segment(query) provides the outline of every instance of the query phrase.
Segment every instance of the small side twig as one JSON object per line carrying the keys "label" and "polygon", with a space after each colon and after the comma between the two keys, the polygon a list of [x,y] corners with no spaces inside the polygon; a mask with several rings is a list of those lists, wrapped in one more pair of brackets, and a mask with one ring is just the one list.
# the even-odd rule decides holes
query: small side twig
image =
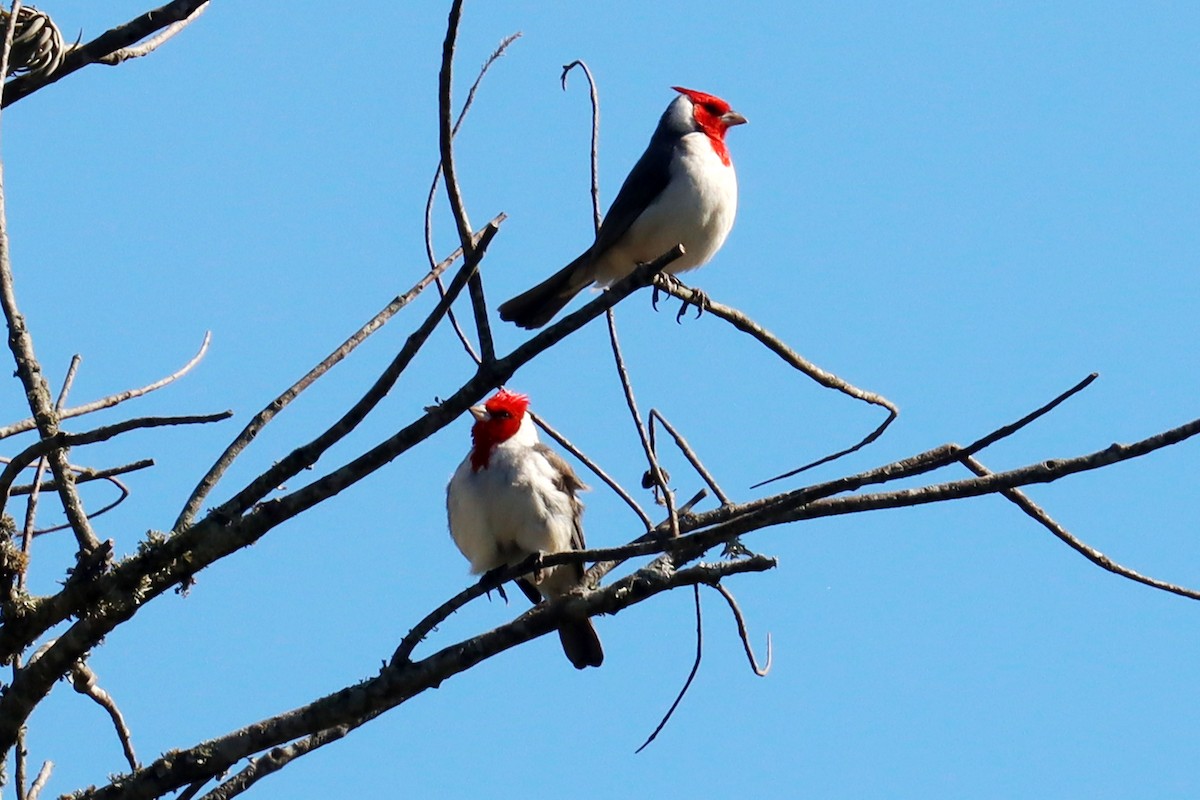
{"label": "small side twig", "polygon": [[702,619],[699,584],[693,586],[696,623],[696,652],[693,664],[682,688],[664,716],[649,737],[635,750],[635,754],[642,752],[648,745],[654,741],[667,724],[689,689],[698,671],[702,660],[703,646],[703,638]]}
{"label": "small side twig", "polygon": [[25,796],[25,800],[37,800],[49,779],[54,766],[53,761],[46,760],[42,766]]}
{"label": "small side twig", "polygon": [[668,432],[674,440],[677,446],[712,491],[722,505],[729,505],[731,501],[728,496],[720,487],[698,456],[683,437],[657,409],[652,408],[649,413],[651,436],[653,436],[654,423],[656,419]]}
{"label": "small side twig", "polygon": [[631,495],[615,480],[571,442],[542,418],[532,412],[529,412],[532,421],[565,449],[581,462],[595,475],[608,486],[629,506],[642,522],[647,530],[653,527],[650,518]]}
{"label": "small side twig", "polygon": [[609,309],[606,313],[610,342],[615,364],[628,407],[649,465],[649,474],[655,486],[661,490],[671,523],[671,535],[677,537],[679,533],[678,516],[676,511],[672,494],[665,476],[658,462],[656,454],[650,443],[646,428],[638,410],[630,379],[621,352],[613,311]]}
{"label": "small side twig", "polygon": [[[126,432],[134,430],[158,427],[219,422],[232,416],[231,410],[213,414],[136,418],[76,434],[61,432],[32,444],[12,459],[0,474],[0,510],[2,510],[16,475],[46,453],[61,452],[64,448],[106,441]],[[75,487],[73,479],[70,486]]]}
{"label": "small side twig", "polygon": [[752,670],[758,677],[764,677],[769,673],[772,663],[772,642],[770,633],[767,634],[766,643],[766,663],[760,667],[758,663],[749,640],[748,630],[741,610],[732,593],[723,584],[719,583],[714,587],[727,602],[733,614],[744,649]]}
{"label": "small side twig", "polygon": [[285,767],[288,763],[321,747],[344,737],[353,730],[381,715],[383,711],[379,710],[368,713],[354,722],[339,725],[313,734],[286,746],[275,747],[267,753],[253,760],[250,764],[203,796],[200,800],[227,800],[243,793],[259,780]]}
{"label": "small side twig", "polygon": [[[757,488],[766,484],[792,476],[830,462],[861,449],[878,439],[897,417],[900,411],[895,404],[881,395],[858,388],[836,375],[822,369],[798,354],[775,335],[738,310],[710,299],[705,308],[715,316],[728,322],[737,329],[753,337],[791,366],[826,388],[833,389],[853,398],[886,409],[889,413],[881,424],[856,444],[807,464],[756,484],[750,488]],[[661,289],[686,302],[695,303],[699,298],[696,291],[676,281],[662,283]]]}
{"label": "small side twig", "polygon": [[71,669],[72,683],[76,691],[91,698],[109,714],[131,770],[136,770],[140,767],[133,748],[131,734],[120,710],[109,693],[98,685],[96,673],[83,661],[75,664]]}
{"label": "small side twig", "polygon": [[173,23],[156,35],[136,46],[126,47],[101,57],[95,62],[115,67],[127,60],[146,56],[175,36],[201,16],[208,8],[210,2],[204,2],[182,20]]}
{"label": "small side twig", "polygon": [[[1094,564],[1117,575],[1147,586],[1192,599],[1200,600],[1200,591],[1169,583],[1137,572],[1116,562],[1100,551],[1092,547],[1073,535],[1019,489],[1004,489],[999,493],[1042,525],[1060,540]],[[995,474],[975,458],[968,455],[959,459],[971,472],[980,477],[988,477]]]}
{"label": "small side twig", "polygon": [[[139,397],[168,385],[191,371],[203,358],[207,351],[211,338],[211,332],[206,332],[201,347],[194,357],[177,371],[159,380],[140,388],[123,391],[77,407],[63,409],[59,415],[60,421],[105,409],[134,398]],[[0,428],[0,439],[34,429],[37,425],[33,418],[28,418]]]}
{"label": "small side twig", "polygon": [[[116,476],[148,468],[155,465],[154,459],[148,458],[113,467],[99,469],[70,465],[70,469],[75,473],[76,483],[80,484],[100,480],[109,480]],[[34,483],[13,485],[10,490],[10,496],[21,496],[30,494],[34,487]],[[43,481],[40,485],[40,491],[56,491],[56,486],[53,481]],[[11,459],[0,457],[0,463],[10,463]]]}

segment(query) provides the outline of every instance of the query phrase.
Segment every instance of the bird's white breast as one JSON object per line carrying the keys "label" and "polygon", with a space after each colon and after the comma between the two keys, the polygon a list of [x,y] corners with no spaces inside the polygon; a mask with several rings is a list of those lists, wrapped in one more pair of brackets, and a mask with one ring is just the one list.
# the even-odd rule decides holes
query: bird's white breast
{"label": "bird's white breast", "polygon": [[687,252],[664,270],[673,274],[703,265],[719,250],[732,228],[737,209],[737,181],[733,166],[722,162],[705,133],[696,132],[684,135],[673,151],[669,169],[671,177],[665,189],[632,224],[626,234],[596,264],[597,285],[605,286],[627,275],[637,264],[652,260],[678,244],[682,244]]}
{"label": "bird's white breast", "polygon": [[535,552],[552,553],[570,549],[575,522],[571,498],[555,484],[556,472],[548,460],[528,445],[514,438],[494,448],[487,467],[473,472],[469,457],[460,465],[451,480],[447,496],[447,502],[451,534],[457,546],[471,564],[471,571],[477,574],[507,564],[516,564]]}

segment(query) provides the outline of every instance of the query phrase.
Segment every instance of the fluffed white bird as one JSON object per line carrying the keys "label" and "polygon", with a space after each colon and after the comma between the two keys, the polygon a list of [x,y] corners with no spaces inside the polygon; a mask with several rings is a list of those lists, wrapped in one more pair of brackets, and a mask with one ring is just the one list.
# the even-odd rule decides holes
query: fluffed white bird
{"label": "fluffed white bird", "polygon": [[[529,397],[502,389],[483,405],[469,409],[476,420],[472,428],[472,448],[451,479],[446,491],[450,533],[458,548],[471,564],[471,573],[478,574],[521,563],[533,554],[549,554],[586,547],[581,522],[583,506],[576,493],[587,488],[560,456],[540,441],[528,413]],[[517,581],[532,602],[560,597],[579,586],[585,572],[581,563],[544,568]],[[577,669],[602,665],[603,647],[589,618],[565,621],[558,631],[565,654]]]}
{"label": "fluffed white bird", "polygon": [[705,264],[721,248],[734,222],[737,204],[737,181],[725,138],[728,128],[748,121],[719,97],[680,87],[671,87],[680,94],[665,110],[645,152],[627,177],[603,221],[593,244],[571,263],[541,283],[499,306],[500,318],[530,329],[543,326],[588,284],[606,286],[628,275],[641,263],[649,262],[681,243],[687,252],[663,270],[673,275]]}

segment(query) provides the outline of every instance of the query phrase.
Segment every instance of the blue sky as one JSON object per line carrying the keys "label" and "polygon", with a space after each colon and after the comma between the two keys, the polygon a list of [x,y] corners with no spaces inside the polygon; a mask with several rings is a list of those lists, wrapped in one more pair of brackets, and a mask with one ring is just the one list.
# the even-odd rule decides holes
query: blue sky
{"label": "blue sky", "polygon": [[[821,480],[980,435],[1033,409],[1094,370],[1101,380],[1052,415],[981,456],[994,469],[1087,452],[1200,417],[1196,308],[1200,293],[1200,11],[1184,3],[701,4],[614,2],[601,4],[469,3],[460,39],[457,97],[503,35],[524,34],[489,76],[458,143],[460,177],[473,223],[509,213],[484,267],[493,305],[565,263],[589,242],[586,85],[557,86],[561,64],[585,58],[599,79],[602,107],[601,189],[607,206],[678,83],[722,95],[751,120],[729,136],[741,190],[738,222],[722,253],[691,282],[755,317],[819,365],[898,403],[902,416],[876,446],[812,474]],[[608,656],[603,669],[576,673],[548,638],[492,660],[263,782],[260,797],[591,793],[683,797],[1194,797],[1200,606],[1102,573],[996,497],[766,530],[746,543],[781,560],[774,573],[731,579],[758,646],[772,632],[776,664],[766,680],[749,674],[725,604],[705,593],[705,664],[674,720],[649,749],[634,756],[688,674],[694,647],[690,594],[678,593],[597,622]],[[127,554],[148,529],[168,529],[188,492],[244,421],[424,272],[421,211],[436,158],[436,73],[446,14],[440,3],[383,4],[342,14],[326,4],[216,4],[190,30],[151,57],[118,68],[90,67],[3,113],[5,184],[19,296],[48,375],[61,376],[73,352],[85,356],[71,399],[80,403],[173,372],[212,330],[212,350],[195,373],[165,391],[70,427],[77,430],[131,415],[236,411],[222,426],[137,433],[72,457],[99,466],[153,456],[159,466],[128,479],[135,496],[96,525]],[[162,597],[111,636],[90,662],[126,714],[142,761],[290,708],[374,673],[410,626],[469,580],[445,529],[442,488],[468,445],[466,419],[319,508],[202,574],[189,597]],[[682,430],[736,500],[751,499],[750,483],[857,441],[881,416],[802,378],[712,317],[678,325],[639,294],[618,308],[623,342],[642,408],[658,407]],[[1030,492],[1071,531],[1120,562],[1162,579],[1199,586],[1194,443]],[[599,323],[520,372],[510,385],[630,487],[644,470]],[[219,500],[340,414],[367,387],[430,304],[424,297],[273,423],[215,493]],[[61,684],[32,720],[31,759],[54,759],[53,794],[104,781],[124,763],[104,713]],[[443,331],[363,427],[317,465],[321,474],[396,431],[437,395],[448,396],[471,371],[451,335]],[[82,3],[45,4],[66,32],[89,37],[146,9],[140,2]],[[611,546],[637,535],[635,518],[606,491],[588,495],[588,542]],[[439,629],[424,652],[502,623],[522,607],[474,604]],[[65,537],[35,542],[33,590],[53,592],[74,547]],[[685,498],[700,485],[674,453],[665,460]],[[439,207],[437,248],[448,253],[456,235]],[[22,416],[14,380],[0,418]],[[511,326],[499,326],[502,351],[524,340]]]}

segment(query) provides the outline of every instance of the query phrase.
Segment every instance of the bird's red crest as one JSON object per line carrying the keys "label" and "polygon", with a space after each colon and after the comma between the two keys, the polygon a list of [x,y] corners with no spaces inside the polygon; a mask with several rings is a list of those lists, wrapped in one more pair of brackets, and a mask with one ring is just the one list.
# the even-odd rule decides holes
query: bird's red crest
{"label": "bird's red crest", "polygon": [[716,116],[723,115],[731,110],[730,104],[721,98],[710,94],[678,86],[673,86],[672,89],[690,98],[694,105],[705,108],[710,111]]}
{"label": "bird's red crest", "polygon": [[515,435],[520,428],[524,416],[529,406],[529,396],[502,389],[485,402],[484,407],[488,414],[486,418],[477,420],[472,428],[472,436],[473,446],[471,456],[472,468],[476,471],[485,468],[488,464],[492,449]]}

